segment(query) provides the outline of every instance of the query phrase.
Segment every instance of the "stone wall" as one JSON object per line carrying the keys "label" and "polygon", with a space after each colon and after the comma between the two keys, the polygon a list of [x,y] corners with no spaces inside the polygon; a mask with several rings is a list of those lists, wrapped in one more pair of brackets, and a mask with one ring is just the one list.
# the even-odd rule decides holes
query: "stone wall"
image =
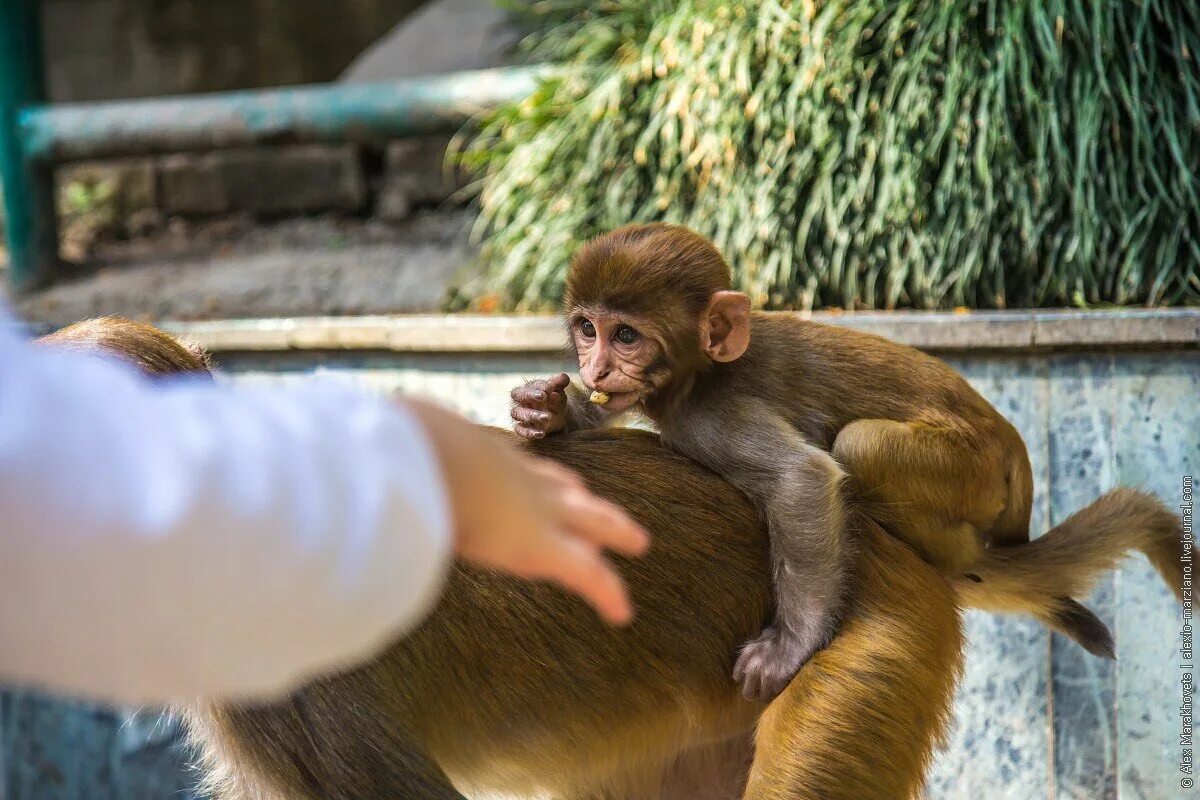
{"label": "stone wall", "polygon": [[[505,14],[489,0],[354,0],[333,4],[304,0],[155,0],[46,0],[42,1],[49,100],[55,102],[100,100],[333,81],[378,81],[501,64],[515,42]],[[64,165],[57,169],[66,260],[78,260],[97,238],[134,236],[152,231],[172,216],[203,217],[231,214],[274,216],[332,211],[376,216],[392,223],[407,218],[415,208],[443,203],[461,184],[444,170],[445,137],[396,142],[383,150],[351,146],[265,147],[233,151]]]}
{"label": "stone wall", "polygon": [[335,3],[310,0],[42,0],[49,96],[54,102],[94,100],[321,82],[335,79],[367,47],[422,4],[425,0],[345,0]]}
{"label": "stone wall", "polygon": [[68,164],[57,169],[63,255],[70,261],[79,261],[97,240],[138,236],[153,232],[174,217],[200,219],[232,215],[269,219],[290,215],[332,212],[375,217],[388,222],[401,222],[420,209],[462,203],[455,195],[463,186],[463,177],[446,164],[448,137],[435,136],[394,141],[379,149],[355,145],[312,145],[274,146]]}

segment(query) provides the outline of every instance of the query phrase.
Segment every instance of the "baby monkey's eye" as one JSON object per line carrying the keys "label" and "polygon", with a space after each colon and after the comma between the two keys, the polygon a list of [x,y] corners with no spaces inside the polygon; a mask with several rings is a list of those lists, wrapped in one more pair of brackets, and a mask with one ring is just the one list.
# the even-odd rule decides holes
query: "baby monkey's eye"
{"label": "baby monkey's eye", "polygon": [[589,320],[583,319],[579,326],[583,336],[590,339],[596,337],[596,330],[593,324]]}
{"label": "baby monkey's eye", "polygon": [[638,331],[626,325],[622,325],[617,330],[615,334],[616,341],[628,345],[635,343],[639,337]]}

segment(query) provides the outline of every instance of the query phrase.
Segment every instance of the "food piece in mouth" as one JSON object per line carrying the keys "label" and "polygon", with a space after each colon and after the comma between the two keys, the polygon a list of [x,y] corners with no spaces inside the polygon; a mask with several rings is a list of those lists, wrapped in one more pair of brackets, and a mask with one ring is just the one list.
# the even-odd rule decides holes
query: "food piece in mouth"
{"label": "food piece in mouth", "polygon": [[589,402],[599,405],[604,405],[610,400],[609,395],[600,391],[592,391],[589,397]]}

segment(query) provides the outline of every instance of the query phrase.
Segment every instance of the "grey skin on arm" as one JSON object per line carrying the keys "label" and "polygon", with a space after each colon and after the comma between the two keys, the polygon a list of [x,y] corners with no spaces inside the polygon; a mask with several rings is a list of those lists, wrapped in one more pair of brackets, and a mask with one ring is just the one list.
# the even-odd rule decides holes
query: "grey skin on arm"
{"label": "grey skin on arm", "polygon": [[665,422],[662,438],[671,448],[710,467],[746,495],[761,512],[769,530],[776,605],[772,622],[740,651],[733,673],[747,699],[768,700],[781,692],[794,675],[796,668],[829,642],[844,608],[851,549],[846,527],[846,513],[842,492],[845,473],[829,453],[812,445],[767,403],[751,400],[735,408],[689,409]]}

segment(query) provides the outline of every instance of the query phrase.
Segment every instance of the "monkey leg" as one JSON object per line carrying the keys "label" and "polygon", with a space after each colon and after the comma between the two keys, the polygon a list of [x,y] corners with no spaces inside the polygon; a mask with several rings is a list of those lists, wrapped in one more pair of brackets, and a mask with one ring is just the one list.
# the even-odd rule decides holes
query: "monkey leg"
{"label": "monkey leg", "polygon": [[835,458],[847,469],[877,519],[944,572],[960,572],[970,567],[989,543],[1010,544],[1027,540],[1031,499],[1031,485],[1023,445],[1019,443],[1019,457],[1013,457],[1007,430],[994,436],[971,432],[963,423],[946,419],[902,423],[889,420],[869,419],[852,422],[840,431],[831,450]]}
{"label": "monkey leg", "polygon": [[[921,553],[925,559],[948,574],[966,573],[966,579],[988,583],[975,594],[988,594],[996,580],[994,573],[985,580],[979,574],[988,554],[1002,558],[1006,550],[1029,541],[1029,522],[1032,499],[1032,475],[1023,444],[1015,430],[1006,423],[980,434],[948,420],[902,423],[885,420],[859,420],[843,428],[833,446],[833,454],[849,470],[880,521]],[[1064,583],[1063,594],[1046,597],[1043,585],[1019,586],[1017,595],[1040,622],[1071,637],[1096,656],[1114,658],[1113,638],[1107,627],[1094,613],[1072,598]]]}
{"label": "monkey leg", "polygon": [[852,580],[852,601],[836,638],[807,663],[759,720],[755,752],[744,800],[907,800],[918,797],[935,746],[943,744],[949,725],[955,687],[962,668],[963,632],[954,593],[934,569],[879,528],[867,522],[864,543]]}

